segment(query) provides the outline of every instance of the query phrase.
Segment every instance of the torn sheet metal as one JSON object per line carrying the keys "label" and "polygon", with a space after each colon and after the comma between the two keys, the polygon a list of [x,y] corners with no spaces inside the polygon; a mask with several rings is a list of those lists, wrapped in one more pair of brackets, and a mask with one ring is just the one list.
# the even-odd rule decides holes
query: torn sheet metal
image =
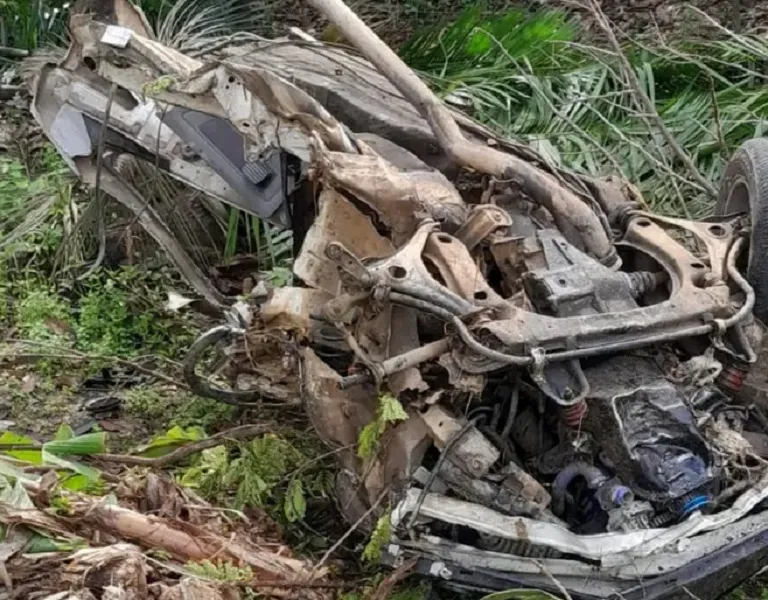
{"label": "torn sheet metal", "polygon": [[[768,477],[763,477],[759,484],[741,495],[730,508],[713,515],[695,515],[684,522],[665,529],[647,529],[626,533],[615,533],[580,536],[560,526],[523,517],[506,516],[483,506],[434,494],[427,495],[419,510],[419,516],[470,527],[477,531],[498,537],[523,541],[552,548],[558,551],[600,561],[604,566],[615,566],[629,564],[637,558],[648,556],[668,546],[691,538],[700,533],[726,527],[742,518],[768,497]],[[403,523],[408,515],[418,506],[420,490],[409,490],[406,496],[393,512],[393,525]]]}
{"label": "torn sheet metal", "polygon": [[294,264],[294,274],[308,285],[324,291],[333,296],[339,295],[342,291],[342,284],[336,264],[326,257],[326,248],[330,242],[340,243],[349,248],[355,248],[361,257],[366,259],[383,258],[391,255],[395,251],[392,243],[377,232],[369,218],[364,215],[342,196],[331,189],[326,189],[321,194],[319,200],[319,213],[306,236],[301,252]]}
{"label": "torn sheet metal", "polygon": [[286,286],[272,290],[270,297],[261,307],[259,314],[266,327],[296,331],[303,337],[307,337],[315,322],[312,316],[321,314],[325,305],[332,297],[323,291],[309,288],[299,288]]}
{"label": "torn sheet metal", "polygon": [[466,207],[458,192],[442,174],[436,171],[426,172],[415,171],[403,172],[383,158],[362,142],[357,142],[362,154],[329,151],[322,142],[317,144],[313,158],[315,175],[328,186],[350,193],[373,209],[384,225],[392,231],[392,242],[398,247],[415,232],[420,218],[427,216],[451,228],[457,228],[463,223],[467,213]]}

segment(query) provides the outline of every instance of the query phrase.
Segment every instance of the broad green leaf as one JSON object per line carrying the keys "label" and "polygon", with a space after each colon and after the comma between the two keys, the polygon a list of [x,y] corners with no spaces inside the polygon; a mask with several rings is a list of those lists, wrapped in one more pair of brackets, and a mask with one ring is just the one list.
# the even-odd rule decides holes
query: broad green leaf
{"label": "broad green leaf", "polygon": [[180,447],[206,438],[207,437],[203,429],[199,427],[194,427],[184,428],[175,426],[163,434],[157,436],[144,448],[138,453],[142,456],[153,458],[165,455]]}
{"label": "broad green leaf", "polygon": [[291,482],[286,493],[284,505],[284,512],[286,517],[289,522],[296,522],[305,518],[307,505],[302,482],[299,478],[294,478]]}
{"label": "broad green leaf", "polygon": [[390,394],[383,394],[379,399],[380,418],[385,423],[390,423],[407,420],[408,416],[402,405],[397,398]]}
{"label": "broad green leaf", "polygon": [[60,456],[71,456],[75,455],[84,456],[89,456],[106,452],[106,432],[95,432],[75,437],[59,439],[57,433],[57,438],[51,441],[47,442],[43,445],[43,452]]}
{"label": "broad green leaf", "polygon": [[28,450],[11,450],[13,449],[4,450],[2,446],[39,446],[40,444],[31,438],[6,431],[0,437],[0,452],[17,459],[35,465],[42,465],[42,459],[41,454],[42,448],[39,450],[32,449]]}
{"label": "broad green leaf", "polygon": [[27,493],[21,481],[17,479],[15,483],[11,485],[3,478],[3,487],[0,491],[0,502],[21,509],[34,509],[34,504]]}
{"label": "broad green leaf", "polygon": [[68,424],[61,424],[56,433],[53,439],[59,441],[69,440],[75,437],[74,431],[72,429]]}
{"label": "broad green leaf", "polygon": [[100,472],[96,469],[80,463],[66,459],[51,452],[46,448],[43,449],[42,456],[44,464],[53,466],[80,474],[91,482],[96,482],[100,480]]}
{"label": "broad green leaf", "polygon": [[0,476],[6,480],[11,479],[15,481],[30,482],[34,482],[41,478],[37,475],[26,473],[20,469],[7,457],[0,456]]}
{"label": "broad green leaf", "polygon": [[[98,478],[90,477],[76,472],[74,473],[65,474],[60,481],[60,486],[65,489],[78,492],[86,492],[93,495],[97,495],[101,493],[101,489],[98,484],[102,481]],[[78,465],[81,467],[84,465]]]}
{"label": "broad green leaf", "polygon": [[87,547],[87,543],[83,540],[69,541],[58,541],[54,539],[38,533],[33,533],[24,549],[24,553],[30,554],[56,552],[69,552]]}

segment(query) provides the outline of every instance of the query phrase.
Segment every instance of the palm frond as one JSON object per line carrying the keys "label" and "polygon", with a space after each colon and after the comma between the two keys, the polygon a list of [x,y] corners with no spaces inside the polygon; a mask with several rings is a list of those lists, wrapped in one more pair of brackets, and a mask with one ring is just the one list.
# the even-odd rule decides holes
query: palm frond
{"label": "palm frond", "polygon": [[[515,9],[490,18],[476,9],[468,9],[451,25],[423,30],[401,48],[401,56],[423,75],[444,98],[459,99],[475,116],[506,135],[528,141],[567,168],[593,174],[619,172],[637,183],[647,199],[661,211],[699,216],[710,208],[698,185],[690,177],[671,148],[643,114],[624,80],[618,59],[610,51],[576,42],[575,31],[560,12],[546,11],[529,13]],[[736,147],[747,138],[763,135],[768,121],[768,93],[761,67],[768,55],[768,42],[760,36],[729,34],[718,40],[673,42],[659,48],[635,42],[624,49],[643,90],[652,100],[666,128],[694,162],[699,172],[717,185],[726,161]]]}
{"label": "palm frond", "polygon": [[162,43],[183,51],[200,45],[202,41],[225,37],[240,32],[262,32],[265,24],[271,21],[280,2],[276,0],[179,0],[171,5],[159,15],[156,31],[158,38]]}

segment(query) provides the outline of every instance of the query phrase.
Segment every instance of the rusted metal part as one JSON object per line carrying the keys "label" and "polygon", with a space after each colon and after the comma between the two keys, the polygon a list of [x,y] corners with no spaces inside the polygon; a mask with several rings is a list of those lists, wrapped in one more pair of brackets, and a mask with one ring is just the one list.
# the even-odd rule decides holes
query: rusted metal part
{"label": "rusted metal part", "polygon": [[[614,313],[603,313],[565,318],[555,318],[514,308],[513,318],[483,323],[475,333],[492,346],[501,347],[511,354],[521,355],[531,340],[536,340],[537,346],[546,351],[548,360],[563,360],[632,348],[659,342],[710,333],[717,329],[716,319],[725,320],[736,316],[728,287],[719,280],[707,280],[707,273],[711,273],[701,260],[692,254],[649,218],[639,216],[631,221],[621,243],[640,250],[653,257],[670,276],[670,298],[660,304]],[[721,249],[733,244],[733,237],[709,241],[714,250],[709,260],[718,264]],[[467,360],[462,363],[467,370],[474,372],[496,368],[489,353],[488,363],[482,367]]]}
{"label": "rusted metal part", "polygon": [[[369,365],[376,373],[377,378],[382,380],[395,373],[401,372],[429,361],[434,360],[450,350],[450,342],[447,338],[430,343],[397,356],[385,360],[380,363]],[[369,381],[375,376],[368,373],[361,373],[349,376],[341,380],[340,385],[343,389]]]}
{"label": "rusted metal part", "polygon": [[319,199],[319,214],[307,233],[301,252],[294,263],[294,273],[309,286],[325,291],[333,297],[343,293],[342,280],[336,264],[327,255],[326,248],[331,244],[355,248],[361,257],[368,259],[389,257],[394,251],[394,247],[390,241],[377,232],[371,221],[342,196],[330,188],[322,192]]}
{"label": "rusted metal part", "polygon": [[[475,427],[471,427],[467,433],[453,447],[449,456],[450,460],[456,464],[469,475],[474,478],[480,478],[487,474],[492,465],[499,459],[500,453]],[[426,424],[437,447],[442,449],[448,444],[452,437],[462,430],[463,424],[440,406],[434,405],[419,416]]]}
{"label": "rusted metal part", "polygon": [[493,205],[480,205],[473,207],[466,221],[454,235],[459,240],[471,251],[475,249],[480,243],[488,239],[494,232],[505,232],[512,224],[512,219],[508,212],[497,206]]}
{"label": "rusted metal part", "polygon": [[[746,244],[747,222],[737,217],[696,222],[653,215],[633,188],[621,181],[593,181],[552,168],[533,153],[494,136],[465,117],[452,113],[409,71],[376,43],[371,54],[386,76],[361,59],[320,44],[256,43],[201,58],[203,51],[185,54],[158,43],[122,0],[104,24],[79,14],[72,17],[72,46],[64,62],[39,72],[34,106],[41,125],[75,172],[92,182],[96,163],[93,130],[109,113],[107,141],[113,155],[104,154],[103,188],[148,215],[142,220],[203,297],[223,302],[189,258],[179,253],[145,204],[132,197],[127,172],[138,164],[152,164],[180,182],[283,227],[297,226],[296,287],[261,293],[240,321],[204,336],[200,344],[231,336],[226,373],[235,381],[252,378],[256,388],[242,393],[259,402],[264,394],[285,404],[303,405],[319,437],[338,449],[337,496],[345,519],[372,528],[378,503],[389,493],[396,543],[407,529],[409,549],[423,548],[468,564],[498,564],[525,570],[513,554],[542,558],[567,555],[549,566],[611,582],[613,574],[600,568],[645,561],[697,533],[706,535],[734,525],[768,496],[765,475],[728,509],[686,520],[694,511],[704,511],[729,470],[711,457],[722,454],[728,467],[744,466],[737,455],[748,453],[748,436],[740,435],[747,412],[731,408],[699,364],[749,365],[755,358],[756,332],[749,318],[756,296],[736,266]],[[396,397],[408,418],[384,426],[375,454],[361,458],[355,450],[361,431],[387,408],[383,391]],[[620,509],[628,491],[650,506],[647,519],[623,519],[633,525],[613,532],[589,511]],[[694,375],[672,381],[672,371],[627,350],[650,348],[665,356],[668,341]],[[455,526],[471,530],[480,550],[438,539]],[[601,471],[586,492],[575,479],[584,467]],[[551,513],[548,482],[556,481],[558,517]],[[448,177],[459,165],[472,167],[457,184]],[[727,367],[725,383],[739,383],[741,373]],[[220,147],[204,136],[204,129],[216,129]],[[661,484],[669,472],[679,490]],[[360,40],[369,36],[351,19]],[[328,8],[338,0],[311,0]]]}
{"label": "rusted metal part", "polygon": [[542,485],[520,467],[513,462],[504,467],[504,471],[507,475],[502,482],[502,487],[506,488],[516,497],[522,498],[543,509],[549,506],[551,500],[551,496]]}

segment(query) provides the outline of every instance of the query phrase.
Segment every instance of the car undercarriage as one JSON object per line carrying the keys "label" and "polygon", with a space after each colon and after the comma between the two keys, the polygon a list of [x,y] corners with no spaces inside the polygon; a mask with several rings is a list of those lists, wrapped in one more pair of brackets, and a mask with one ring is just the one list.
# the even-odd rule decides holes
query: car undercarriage
{"label": "car undercarriage", "polygon": [[[485,590],[533,587],[584,598],[718,597],[761,568],[768,554],[767,418],[744,384],[759,366],[768,300],[759,277],[762,243],[760,182],[768,186],[768,170],[743,168],[753,156],[768,157],[763,140],[750,141],[725,179],[718,215],[697,222],[653,214],[631,184],[614,178],[598,180],[558,169],[526,147],[501,138],[443,103],[338,0],[310,2],[343,25],[363,56],[319,43],[298,32],[286,40],[249,39],[180,53],[157,42],[138,9],[116,0],[107,12],[73,14],[70,52],[58,63],[45,65],[33,82],[35,117],[74,172],[130,209],[199,295],[227,312],[226,323],[206,333],[192,347],[184,370],[196,392],[236,405],[301,404],[320,437],[338,451],[337,502],[344,519],[370,532],[384,514],[392,524],[382,561],[395,566],[415,558],[420,571],[458,589]],[[131,180],[135,163],[151,164],[187,186],[295,232],[294,284],[238,300],[222,296],[167,231]],[[196,369],[204,349],[224,345],[230,389],[213,383]],[[361,433],[373,422],[381,428],[370,453],[359,449]],[[394,403],[403,411],[388,420],[381,414]]]}

